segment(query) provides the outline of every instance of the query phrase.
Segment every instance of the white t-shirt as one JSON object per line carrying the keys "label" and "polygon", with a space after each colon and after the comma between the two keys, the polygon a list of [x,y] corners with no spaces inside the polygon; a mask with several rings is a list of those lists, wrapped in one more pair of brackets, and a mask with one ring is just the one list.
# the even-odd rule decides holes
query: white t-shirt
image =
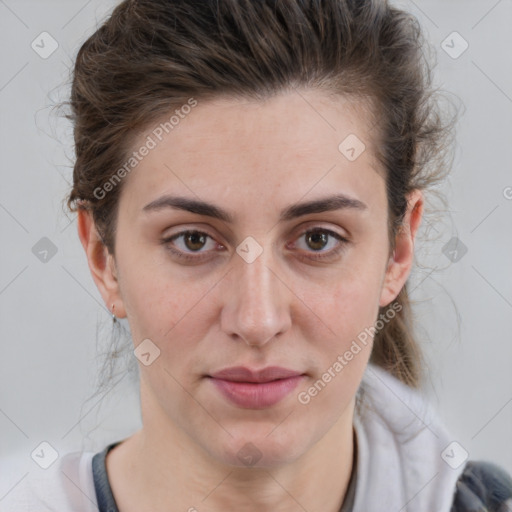
{"label": "white t-shirt", "polygon": [[[367,367],[358,394],[358,404],[354,416],[357,445],[355,471],[341,512],[381,512],[394,510],[404,512],[450,512],[458,479],[466,464],[462,448],[444,427],[421,393],[407,386],[380,368],[370,363]],[[36,466],[0,500],[0,512],[98,512],[98,504],[92,469],[92,459],[96,452],[71,452],[56,461],[45,471]]]}

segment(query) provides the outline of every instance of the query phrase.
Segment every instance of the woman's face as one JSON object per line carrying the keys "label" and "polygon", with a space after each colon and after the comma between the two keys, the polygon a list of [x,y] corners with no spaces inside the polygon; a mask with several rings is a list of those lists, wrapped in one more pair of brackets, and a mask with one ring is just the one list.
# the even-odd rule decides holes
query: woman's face
{"label": "woman's face", "polygon": [[[261,466],[291,461],[305,453],[339,420],[351,421],[354,399],[373,346],[369,330],[378,318],[378,308],[392,302],[408,276],[404,260],[400,269],[389,258],[386,186],[373,158],[374,134],[370,132],[368,112],[340,97],[335,102],[320,92],[287,93],[264,102],[221,99],[198,104],[159,140],[158,122],[142,134],[134,152],[152,138],[155,144],[124,179],[118,213],[115,256],[116,282],[100,289],[107,304],[115,303],[117,316],[127,315],[136,348],[145,340],[139,351],[144,429],[151,435],[179,432],[194,447],[218,461],[240,465],[246,464],[242,456],[249,455]],[[237,372],[227,377],[244,383],[212,378],[219,370],[242,366],[256,372],[267,367],[281,367],[298,376],[268,383],[282,373],[260,374],[260,383],[247,384],[248,376]]]}

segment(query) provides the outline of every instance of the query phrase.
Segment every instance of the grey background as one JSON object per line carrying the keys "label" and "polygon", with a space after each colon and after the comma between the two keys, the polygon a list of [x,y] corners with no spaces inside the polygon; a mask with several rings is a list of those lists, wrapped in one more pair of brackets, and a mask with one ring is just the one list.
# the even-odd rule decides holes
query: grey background
{"label": "grey background", "polygon": [[[95,390],[97,370],[97,324],[101,325],[100,338],[108,345],[111,319],[93,282],[76,231],[76,219],[63,213],[63,201],[71,180],[73,154],[70,125],[51,110],[54,103],[67,97],[68,68],[79,46],[117,2],[92,0],[40,1],[0,0],[0,36],[1,46],[0,89],[1,121],[0,130],[1,158],[0,219],[1,234],[0,273],[0,452],[4,461],[16,455],[16,461],[0,479],[0,501],[29,471],[39,470],[29,455],[44,440],[61,453],[77,449],[99,450],[108,442],[124,438],[140,425],[136,387],[125,377],[115,388],[86,402]],[[417,246],[418,266],[411,280],[419,336],[429,364],[429,383],[425,391],[455,438],[474,459],[484,458],[499,463],[512,473],[512,336],[510,326],[512,314],[512,187],[510,155],[512,128],[512,0],[403,1],[397,3],[417,15],[437,53],[436,83],[466,106],[459,123],[453,171],[443,190],[448,198],[449,210],[423,224]],[[30,45],[45,30],[60,45],[52,55],[43,60]],[[440,45],[455,30],[470,44],[467,50],[455,60]],[[451,262],[445,247],[454,236],[468,249],[459,261]],[[43,237],[49,238],[57,251],[43,262],[36,256]]]}

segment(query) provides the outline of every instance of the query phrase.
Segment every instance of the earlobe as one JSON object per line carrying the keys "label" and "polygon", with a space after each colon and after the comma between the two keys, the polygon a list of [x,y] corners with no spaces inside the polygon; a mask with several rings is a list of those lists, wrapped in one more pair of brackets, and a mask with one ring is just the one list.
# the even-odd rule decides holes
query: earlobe
{"label": "earlobe", "polygon": [[423,196],[420,190],[413,190],[408,196],[408,207],[401,226],[395,238],[395,248],[388,262],[381,290],[381,295],[379,303],[380,307],[385,307],[396,298],[406,282],[411,270],[414,257],[414,243],[417,231],[420,225],[423,213]]}
{"label": "earlobe", "polygon": [[116,267],[114,257],[108,250],[104,244],[97,230],[91,212],[85,209],[79,209],[77,226],[80,240],[85,251],[92,277],[109,311],[112,309],[112,304],[115,304],[115,313],[118,318],[126,316],[122,299],[120,294],[119,285],[116,273]]}

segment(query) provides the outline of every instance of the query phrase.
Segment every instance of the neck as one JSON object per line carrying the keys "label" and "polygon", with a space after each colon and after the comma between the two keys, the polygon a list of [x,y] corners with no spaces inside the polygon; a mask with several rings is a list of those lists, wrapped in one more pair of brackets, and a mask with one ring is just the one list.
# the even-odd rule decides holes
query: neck
{"label": "neck", "polygon": [[150,509],[156,512],[173,510],[180,511],[199,512],[206,509],[213,512],[235,509],[244,511],[283,512],[306,510],[310,512],[339,512],[345,496],[352,471],[354,452],[354,433],[352,422],[354,401],[351,403],[328,432],[306,452],[292,462],[263,468],[255,467],[242,467],[225,464],[214,459],[193,441],[187,434],[177,427],[145,419],[143,428],[109,452],[107,459],[107,470],[116,502],[121,512]]}

